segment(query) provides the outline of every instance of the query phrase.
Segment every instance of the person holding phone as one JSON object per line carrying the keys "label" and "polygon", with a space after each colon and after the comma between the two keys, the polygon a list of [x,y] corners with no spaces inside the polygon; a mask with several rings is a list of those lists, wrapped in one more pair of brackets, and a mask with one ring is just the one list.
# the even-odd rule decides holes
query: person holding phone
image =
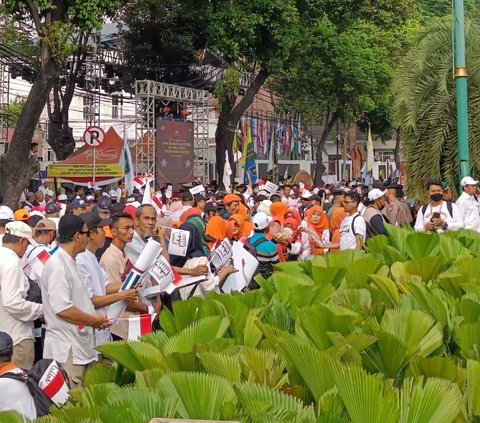
{"label": "person holding phone", "polygon": [[443,192],[442,183],[440,180],[432,179],[426,182],[427,196],[431,199],[430,203],[421,207],[418,211],[416,222],[414,227],[416,232],[431,232],[442,233],[448,231],[456,231],[464,227],[463,218],[461,213],[456,205],[451,202],[443,200]]}

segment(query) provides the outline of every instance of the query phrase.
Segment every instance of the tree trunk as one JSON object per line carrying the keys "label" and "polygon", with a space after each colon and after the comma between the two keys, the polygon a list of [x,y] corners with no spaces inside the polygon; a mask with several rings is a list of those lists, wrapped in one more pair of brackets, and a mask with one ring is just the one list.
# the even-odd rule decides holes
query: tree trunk
{"label": "tree trunk", "polygon": [[330,132],[336,123],[338,119],[338,112],[336,111],[333,113],[327,112],[327,115],[325,119],[324,129],[320,138],[317,145],[316,152],[316,161],[315,172],[314,185],[321,185],[324,183],[323,179],[323,175],[326,169],[323,163],[322,156],[326,141]]}
{"label": "tree trunk", "polygon": [[215,135],[216,149],[216,157],[217,177],[220,188],[229,188],[223,186],[222,182],[225,163],[225,153],[227,150],[231,168],[234,169],[233,154],[232,145],[235,131],[239,121],[244,112],[251,104],[254,98],[269,76],[269,72],[261,69],[251,84],[248,88],[243,98],[235,105],[236,101],[236,97],[234,96],[226,100],[221,103],[221,109],[218,121],[217,128]]}
{"label": "tree trunk", "polygon": [[400,170],[401,166],[400,149],[401,151],[401,142],[400,129],[396,130],[395,138],[396,136],[395,142],[394,155],[394,159],[397,171],[398,170]]}
{"label": "tree trunk", "polygon": [[0,159],[0,190],[5,204],[13,208],[17,207],[19,198],[23,189],[27,187],[31,178],[39,169],[39,164],[35,157],[30,155],[30,149],[32,138],[41,114],[46,103],[52,86],[55,79],[58,75],[58,67],[53,59],[48,59],[43,64],[33,84],[18,120],[16,129],[8,150]]}

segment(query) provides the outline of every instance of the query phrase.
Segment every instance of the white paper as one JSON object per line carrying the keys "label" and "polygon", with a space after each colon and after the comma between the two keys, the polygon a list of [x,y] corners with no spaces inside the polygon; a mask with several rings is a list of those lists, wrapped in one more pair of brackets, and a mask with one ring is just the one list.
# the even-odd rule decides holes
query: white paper
{"label": "white paper", "polygon": [[270,181],[266,181],[265,185],[265,189],[271,193],[274,193],[278,191],[279,187],[279,186]]}
{"label": "white paper", "polygon": [[186,255],[189,242],[190,234],[188,231],[180,230],[181,229],[172,228],[171,231],[168,249],[168,253],[172,255],[176,255],[178,256],[185,257]]}
{"label": "white paper", "polygon": [[57,407],[60,407],[67,402],[70,396],[68,386],[62,374],[56,361],[53,360],[43,374],[40,379],[38,383],[39,388],[54,402]]}
{"label": "white paper", "polygon": [[162,249],[161,244],[152,238],[150,238],[147,242],[143,250],[134,265],[135,268],[142,272],[148,269],[148,268],[154,261],[157,256],[161,253]]}
{"label": "white paper", "polygon": [[169,184],[166,190],[165,195],[167,199],[171,199],[173,194],[173,187],[170,185]]}
{"label": "white paper", "polygon": [[259,264],[258,260],[245,249],[242,242],[236,241],[232,247],[232,253],[233,265],[237,271],[236,273],[229,275],[224,284],[221,290],[225,293],[229,293],[233,291],[242,291],[250,282]]}
{"label": "white paper", "polygon": [[172,283],[164,290],[169,294],[171,294],[174,290],[198,283],[202,281],[206,280],[206,277],[202,275],[203,276],[182,276],[181,280],[176,284]]}
{"label": "white paper", "polygon": [[204,186],[200,184],[201,185],[198,185],[189,189],[190,193],[193,195],[200,194],[200,193],[205,191],[205,190]]}
{"label": "white paper", "polygon": [[251,197],[253,193],[251,188],[249,187],[248,186],[246,190],[243,194],[244,197],[247,202],[250,197]]}
{"label": "white paper", "polygon": [[162,256],[149,268],[149,273],[155,280],[162,291],[169,286],[175,279],[175,276],[171,267],[166,258]]}
{"label": "white paper", "polygon": [[226,265],[232,256],[232,245],[227,237],[212,251],[211,256],[210,263],[218,269]]}

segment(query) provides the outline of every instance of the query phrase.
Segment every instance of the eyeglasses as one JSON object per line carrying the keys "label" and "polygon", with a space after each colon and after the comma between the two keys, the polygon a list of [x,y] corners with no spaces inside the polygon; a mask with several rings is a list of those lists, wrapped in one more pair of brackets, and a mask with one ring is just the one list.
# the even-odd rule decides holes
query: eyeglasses
{"label": "eyeglasses", "polygon": [[89,235],[90,237],[90,230],[86,230],[88,231],[80,231],[77,233],[82,234],[86,234],[88,238]]}

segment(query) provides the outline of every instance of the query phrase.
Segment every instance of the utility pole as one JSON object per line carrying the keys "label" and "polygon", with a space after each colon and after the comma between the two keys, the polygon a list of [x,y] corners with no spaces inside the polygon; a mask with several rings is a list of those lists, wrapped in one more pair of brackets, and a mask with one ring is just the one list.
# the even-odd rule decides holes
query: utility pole
{"label": "utility pole", "polygon": [[470,175],[469,150],[468,127],[468,106],[467,71],[465,57],[465,41],[464,18],[464,0],[454,0],[453,16],[454,24],[454,70],[453,70],[456,87],[457,113],[458,154],[460,163],[460,178]]}

